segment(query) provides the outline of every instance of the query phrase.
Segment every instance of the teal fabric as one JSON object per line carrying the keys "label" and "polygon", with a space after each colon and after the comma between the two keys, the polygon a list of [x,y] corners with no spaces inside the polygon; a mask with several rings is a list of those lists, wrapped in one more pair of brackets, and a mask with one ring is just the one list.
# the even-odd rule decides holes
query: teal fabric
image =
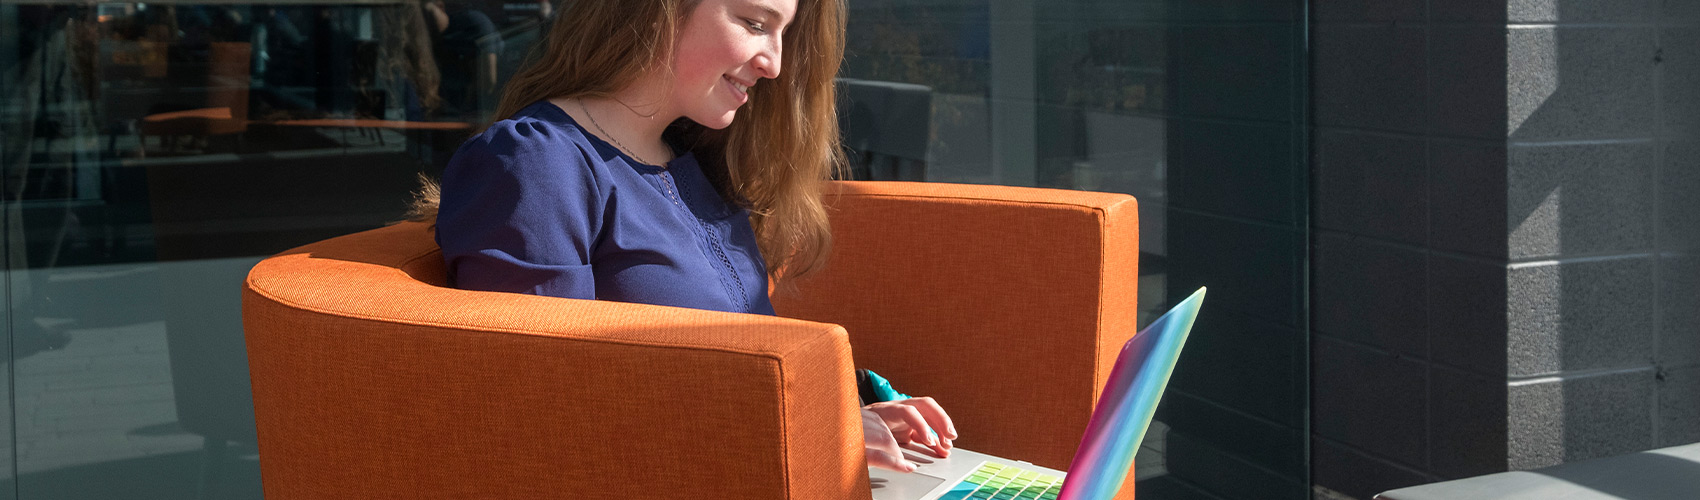
{"label": "teal fabric", "polygon": [[898,392],[892,388],[888,380],[868,369],[867,374],[875,396],[876,402],[881,402],[911,399],[911,396]]}

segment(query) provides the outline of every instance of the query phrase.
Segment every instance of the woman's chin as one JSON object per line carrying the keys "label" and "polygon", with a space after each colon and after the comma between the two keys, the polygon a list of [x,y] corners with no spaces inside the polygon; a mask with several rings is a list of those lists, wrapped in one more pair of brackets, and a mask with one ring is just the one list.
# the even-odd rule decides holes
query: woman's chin
{"label": "woman's chin", "polygon": [[732,110],[721,114],[699,118],[691,118],[698,124],[711,129],[723,129],[729,126],[734,120],[737,109]]}

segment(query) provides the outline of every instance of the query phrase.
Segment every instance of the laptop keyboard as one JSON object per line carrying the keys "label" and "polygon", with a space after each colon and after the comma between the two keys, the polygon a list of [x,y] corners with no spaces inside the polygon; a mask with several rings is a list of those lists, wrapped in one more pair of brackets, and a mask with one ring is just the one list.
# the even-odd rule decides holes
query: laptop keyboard
{"label": "laptop keyboard", "polygon": [[1062,477],[1037,472],[1016,467],[990,463],[982,463],[974,472],[953,487],[937,500],[1056,500],[1063,482]]}

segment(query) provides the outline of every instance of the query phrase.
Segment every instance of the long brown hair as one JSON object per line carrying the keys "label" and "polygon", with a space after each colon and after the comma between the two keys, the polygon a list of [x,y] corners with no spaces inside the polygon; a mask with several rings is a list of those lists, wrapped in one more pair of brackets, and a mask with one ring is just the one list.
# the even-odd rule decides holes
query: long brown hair
{"label": "long brown hair", "polygon": [[[840,145],[834,82],[843,56],[846,13],[843,0],[798,0],[797,14],[783,35],[782,72],[776,79],[760,81],[749,89],[750,100],[727,129],[711,130],[681,118],[674,133],[692,139],[686,145],[727,198],[748,208],[765,264],[778,289],[792,289],[793,281],[824,266],[832,242],[822,191],[832,174],[844,164]],[[644,76],[669,74],[677,29],[700,0],[565,0],[549,32],[542,55],[514,75],[505,88],[494,117],[507,118],[536,101],[557,97],[609,97]],[[437,196],[428,185],[413,213],[416,219],[435,220]]]}

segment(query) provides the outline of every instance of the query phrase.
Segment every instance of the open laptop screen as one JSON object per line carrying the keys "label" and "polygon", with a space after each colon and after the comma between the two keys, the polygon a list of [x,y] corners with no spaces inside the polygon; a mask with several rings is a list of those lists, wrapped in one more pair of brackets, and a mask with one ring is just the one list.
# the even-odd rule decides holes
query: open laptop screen
{"label": "open laptop screen", "polygon": [[1112,498],[1122,485],[1149,424],[1203,300],[1206,289],[1200,288],[1127,342],[1118,357],[1073,460],[1058,500],[1095,500]]}

